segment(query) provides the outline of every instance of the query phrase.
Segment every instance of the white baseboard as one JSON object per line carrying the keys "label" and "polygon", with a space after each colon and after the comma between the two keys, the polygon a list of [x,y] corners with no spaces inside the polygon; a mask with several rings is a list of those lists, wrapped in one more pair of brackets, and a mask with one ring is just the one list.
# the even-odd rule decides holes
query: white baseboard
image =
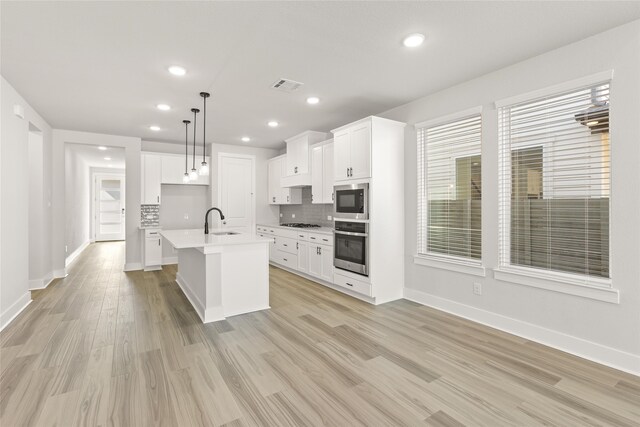
{"label": "white baseboard", "polygon": [[67,276],[66,269],[61,269],[59,270],[54,270],[53,273],[53,278],[64,278]]}
{"label": "white baseboard", "polygon": [[43,278],[39,279],[37,279],[29,280],[29,290],[39,290],[47,288],[50,283],[54,280],[54,274],[52,273],[47,273]]}
{"label": "white baseboard", "polygon": [[214,322],[225,319],[224,311],[222,306],[219,306],[207,308],[205,306],[200,300],[191,290],[190,286],[185,280],[183,276],[182,277],[179,272],[176,275],[176,281],[202,321],[204,323]]}
{"label": "white baseboard", "polygon": [[143,269],[142,264],[138,262],[139,263],[125,263],[125,264],[123,268],[124,272],[141,270]]}
{"label": "white baseboard", "polygon": [[65,267],[67,267],[71,265],[84,250],[85,249],[89,246],[90,242],[88,239],[87,241],[83,243],[75,250],[68,256],[66,257],[65,262]]}
{"label": "white baseboard", "polygon": [[178,262],[178,257],[176,256],[172,256],[174,257],[166,257],[162,258],[161,264],[164,265],[168,265],[177,264]]}
{"label": "white baseboard", "polygon": [[0,332],[7,326],[31,303],[31,292],[27,292],[21,296],[21,297],[2,313],[0,315]]}
{"label": "white baseboard", "polygon": [[504,331],[595,362],[636,375],[640,375],[640,356],[629,353],[586,340],[519,320],[432,295],[424,292],[409,288],[404,288],[404,298],[490,327]]}

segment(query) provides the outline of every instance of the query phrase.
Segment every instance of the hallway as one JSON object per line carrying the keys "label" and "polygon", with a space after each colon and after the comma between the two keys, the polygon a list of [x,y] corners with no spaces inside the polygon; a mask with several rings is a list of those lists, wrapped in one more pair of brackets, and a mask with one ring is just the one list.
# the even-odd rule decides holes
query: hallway
{"label": "hallway", "polygon": [[640,424],[640,379],[414,303],[403,300],[375,307],[277,269],[271,268],[271,309],[203,325],[175,282],[175,266],[166,266],[162,271],[122,273],[124,246],[123,242],[91,244],[72,266],[69,276],[36,293],[32,303],[0,336],[1,375],[0,422],[3,426],[44,425],[117,425],[122,426],[173,425],[419,425],[608,425],[631,426]]}

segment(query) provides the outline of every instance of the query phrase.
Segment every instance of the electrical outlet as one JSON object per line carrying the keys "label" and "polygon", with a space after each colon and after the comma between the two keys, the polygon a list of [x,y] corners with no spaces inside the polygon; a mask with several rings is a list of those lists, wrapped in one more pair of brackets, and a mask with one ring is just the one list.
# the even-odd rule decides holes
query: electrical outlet
{"label": "electrical outlet", "polygon": [[327,218],[328,221],[331,221],[332,220],[332,216],[330,215],[328,215]]}
{"label": "electrical outlet", "polygon": [[279,217],[282,218],[283,216],[282,212],[281,214],[280,212]]}
{"label": "electrical outlet", "polygon": [[482,295],[482,284],[477,282],[473,284],[473,293],[476,295]]}
{"label": "electrical outlet", "polygon": [[184,220],[188,220],[189,219],[189,215],[190,214],[186,213],[184,215]]}
{"label": "electrical outlet", "polygon": [[68,247],[69,246],[65,245],[65,253],[68,253]]}
{"label": "electrical outlet", "polygon": [[294,218],[295,218],[295,214],[292,214],[291,217]]}

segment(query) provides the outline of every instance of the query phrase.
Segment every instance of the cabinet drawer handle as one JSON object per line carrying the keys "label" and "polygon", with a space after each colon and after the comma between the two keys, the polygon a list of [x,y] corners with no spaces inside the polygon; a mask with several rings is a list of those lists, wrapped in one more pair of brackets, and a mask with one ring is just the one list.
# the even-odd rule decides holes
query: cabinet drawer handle
{"label": "cabinet drawer handle", "polygon": [[316,237],[310,237],[310,239],[315,240],[316,240]]}
{"label": "cabinet drawer handle", "polygon": [[328,239],[323,239],[325,238],[321,239],[326,242],[330,242],[329,241]]}
{"label": "cabinet drawer handle", "polygon": [[289,261],[285,258],[283,258],[284,261]]}
{"label": "cabinet drawer handle", "polygon": [[299,243],[296,243],[296,249],[299,249]]}
{"label": "cabinet drawer handle", "polygon": [[353,287],[354,285],[350,283],[346,282],[345,281],[346,285]]}
{"label": "cabinet drawer handle", "polygon": [[284,247],[285,245],[285,247],[289,245],[285,244],[287,243],[283,244]]}
{"label": "cabinet drawer handle", "polygon": [[158,204],[159,202],[160,196],[158,194],[157,199]]}
{"label": "cabinet drawer handle", "polygon": [[161,239],[158,239],[158,244],[160,247],[161,243]]}
{"label": "cabinet drawer handle", "polygon": [[346,176],[349,177],[349,168],[347,168],[346,171]]}
{"label": "cabinet drawer handle", "polygon": [[290,200],[290,196],[287,196],[287,202],[291,201]]}

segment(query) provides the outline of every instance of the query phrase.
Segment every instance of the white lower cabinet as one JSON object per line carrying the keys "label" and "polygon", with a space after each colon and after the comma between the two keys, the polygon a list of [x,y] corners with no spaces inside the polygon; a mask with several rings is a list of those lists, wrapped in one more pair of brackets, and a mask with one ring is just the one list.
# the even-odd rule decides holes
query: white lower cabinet
{"label": "white lower cabinet", "polygon": [[144,267],[143,265],[144,271],[160,269],[162,262],[162,238],[159,233],[159,230],[155,229],[145,229],[144,246]]}
{"label": "white lower cabinet", "polygon": [[299,241],[295,244],[297,245],[297,249],[298,263],[297,270],[302,272],[307,273],[309,269],[309,263],[308,242],[304,241]]}
{"label": "white lower cabinet", "polygon": [[309,267],[308,274],[329,282],[333,282],[333,246],[323,245],[311,244],[308,251],[309,257],[309,262],[308,260]]}

